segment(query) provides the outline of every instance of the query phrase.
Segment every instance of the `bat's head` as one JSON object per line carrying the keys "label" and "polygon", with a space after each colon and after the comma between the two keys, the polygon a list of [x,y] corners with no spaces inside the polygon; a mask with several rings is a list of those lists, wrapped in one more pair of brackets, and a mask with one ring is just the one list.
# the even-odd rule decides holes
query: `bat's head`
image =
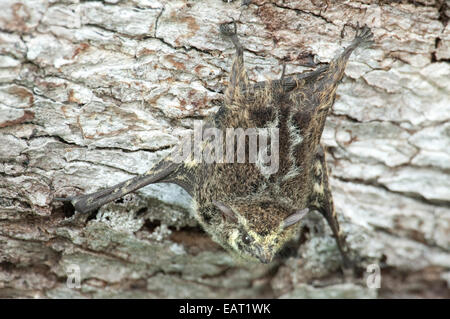
{"label": "bat's head", "polygon": [[267,200],[262,201],[235,201],[231,203],[226,203],[218,201],[213,201],[212,205],[222,220],[219,227],[216,223],[214,230],[210,230],[213,234],[216,241],[226,248],[236,253],[244,259],[258,261],[265,263],[271,262],[276,253],[283,247],[285,243],[292,239],[299,227],[294,227],[307,213],[309,209],[293,209],[285,205]]}

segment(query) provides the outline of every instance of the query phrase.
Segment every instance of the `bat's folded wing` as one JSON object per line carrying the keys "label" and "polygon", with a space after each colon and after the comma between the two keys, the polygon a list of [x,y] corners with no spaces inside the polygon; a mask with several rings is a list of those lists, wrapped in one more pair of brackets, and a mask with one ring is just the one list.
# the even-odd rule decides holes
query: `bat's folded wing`
{"label": "bat's folded wing", "polygon": [[54,200],[70,203],[74,207],[76,211],[83,213],[87,213],[97,209],[103,205],[149,184],[160,182],[172,182],[176,183],[176,176],[179,172],[181,164],[177,164],[166,160],[162,160],[152,169],[146,173],[135,177],[111,187],[98,191],[94,193],[64,198],[54,198]]}

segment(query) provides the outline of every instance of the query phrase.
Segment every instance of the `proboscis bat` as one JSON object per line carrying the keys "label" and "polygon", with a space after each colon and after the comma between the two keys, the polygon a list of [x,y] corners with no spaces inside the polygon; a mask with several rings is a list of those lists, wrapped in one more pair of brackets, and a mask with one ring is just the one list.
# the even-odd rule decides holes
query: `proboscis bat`
{"label": "proboscis bat", "polygon": [[[111,201],[151,183],[174,183],[182,187],[192,196],[195,206],[195,217],[207,233],[226,249],[246,259],[259,261],[265,263],[271,262],[275,255],[299,230],[299,222],[310,210],[317,210],[323,215],[331,228],[344,261],[348,266],[347,247],[336,217],[329,185],[324,151],[320,141],[326,118],[335,100],[337,86],[342,77],[350,54],[361,44],[370,41],[372,34],[368,27],[357,28],[356,35],[350,45],[329,63],[311,72],[298,75],[285,76],[284,72],[279,80],[251,83],[248,79],[244,65],[243,48],[237,37],[235,22],[234,29],[228,24],[221,24],[220,32],[230,38],[236,49],[236,54],[232,67],[229,84],[225,93],[224,104],[215,115],[208,120],[206,127],[214,127],[224,132],[228,128],[277,128],[279,133],[278,147],[279,165],[277,172],[268,174],[260,162],[229,163],[217,162],[208,163],[191,159],[177,163],[172,155],[162,160],[146,173],[114,186],[95,193],[60,199],[73,205],[76,210],[82,213],[90,212]],[[251,155],[248,146],[245,150],[246,157]]]}

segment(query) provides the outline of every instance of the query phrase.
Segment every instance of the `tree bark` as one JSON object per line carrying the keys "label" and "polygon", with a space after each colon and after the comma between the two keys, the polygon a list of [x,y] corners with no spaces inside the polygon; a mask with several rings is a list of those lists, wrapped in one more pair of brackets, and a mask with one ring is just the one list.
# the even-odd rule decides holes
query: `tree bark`
{"label": "tree bark", "polygon": [[[168,298],[224,298],[405,297],[450,297],[450,52],[449,1],[428,0],[408,1],[253,1],[248,5],[217,0],[187,1],[33,1],[0,0],[0,297],[80,298],[119,297]],[[285,60],[288,74],[301,73],[314,63],[326,63],[352,40],[356,23],[367,24],[374,33],[375,44],[371,48],[359,49],[352,55],[321,141],[325,144],[337,212],[351,249],[359,259],[360,274],[345,281],[341,272],[339,255],[330,231],[319,215],[310,215],[301,244],[269,265],[249,264],[235,260],[202,231],[191,214],[190,197],[179,187],[168,184],[151,185],[89,215],[70,212],[52,198],[92,192],[146,171],[175,146],[181,135],[192,128],[193,121],[214,113],[221,104],[234,52],[231,42],[220,36],[218,25],[234,18],[238,23],[238,34],[245,48],[245,60],[251,81],[279,78]],[[381,288],[372,288],[377,278],[381,278]]]}

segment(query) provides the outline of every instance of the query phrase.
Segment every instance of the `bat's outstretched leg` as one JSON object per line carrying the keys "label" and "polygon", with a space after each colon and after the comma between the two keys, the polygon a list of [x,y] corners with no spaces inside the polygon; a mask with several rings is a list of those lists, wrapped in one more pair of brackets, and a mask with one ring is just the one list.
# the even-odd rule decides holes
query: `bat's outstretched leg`
{"label": "bat's outstretched leg", "polygon": [[342,53],[332,60],[328,66],[328,70],[324,73],[331,78],[331,80],[337,84],[343,77],[345,68],[347,64],[349,58],[352,52],[360,45],[373,42],[372,38],[373,34],[367,25],[360,27],[358,23],[355,37],[350,45],[346,47]]}
{"label": "bat's outstretched leg", "polygon": [[[339,55],[335,58],[327,65],[320,66],[313,71],[287,77],[284,76],[278,80],[272,81],[271,85],[276,86],[281,86],[285,92],[293,92],[297,89],[303,90],[305,83],[312,83],[316,85],[316,89],[320,90],[322,88],[326,87],[332,90],[331,95],[336,87],[338,82],[342,79],[347,62],[351,54],[359,45],[372,42],[373,35],[369,28],[365,25],[361,29],[358,24],[355,38],[349,46]],[[252,85],[252,89],[263,89],[267,87],[268,84],[265,80]]]}
{"label": "bat's outstretched leg", "polygon": [[[331,61],[328,65],[322,66],[311,72],[301,79],[299,75],[296,77],[300,84],[291,91],[294,96],[299,92],[302,103],[314,108],[314,116],[318,124],[314,126],[315,131],[313,134],[316,138],[313,144],[317,144],[322,133],[326,118],[333,104],[336,97],[336,92],[339,81],[343,78],[345,68],[352,52],[360,45],[364,43],[370,42],[373,35],[369,28],[365,26],[360,29],[358,24],[358,28],[354,39],[350,45],[339,55]],[[284,81],[283,86],[287,85],[289,81]]]}
{"label": "bat's outstretched leg", "polygon": [[220,25],[220,32],[224,35],[230,37],[236,49],[236,55],[234,59],[230,76],[230,82],[227,89],[226,94],[226,99],[231,102],[234,98],[235,94],[237,93],[236,89],[241,90],[245,90],[245,88],[248,84],[248,78],[246,70],[244,64],[244,60],[243,55],[244,49],[238,38],[237,33],[237,24],[233,19],[233,28],[232,30],[229,23],[225,23]]}
{"label": "bat's outstretched leg", "polygon": [[98,208],[107,203],[115,200],[127,194],[152,183],[160,182],[164,182],[173,178],[180,165],[169,162],[163,160],[152,169],[146,173],[133,178],[108,188],[92,193],[73,197],[61,198],[54,198],[54,200],[65,202],[69,202],[74,207],[76,211],[83,213],[88,213]]}
{"label": "bat's outstretched leg", "polygon": [[325,160],[325,154],[321,145],[320,145],[312,168],[314,177],[313,180],[313,193],[311,196],[310,202],[311,208],[318,210],[325,218],[331,229],[336,240],[338,248],[343,260],[343,265],[345,269],[353,269],[353,264],[348,255],[349,251],[343,235],[341,232],[335,211],[331,192],[328,180],[327,166]]}

